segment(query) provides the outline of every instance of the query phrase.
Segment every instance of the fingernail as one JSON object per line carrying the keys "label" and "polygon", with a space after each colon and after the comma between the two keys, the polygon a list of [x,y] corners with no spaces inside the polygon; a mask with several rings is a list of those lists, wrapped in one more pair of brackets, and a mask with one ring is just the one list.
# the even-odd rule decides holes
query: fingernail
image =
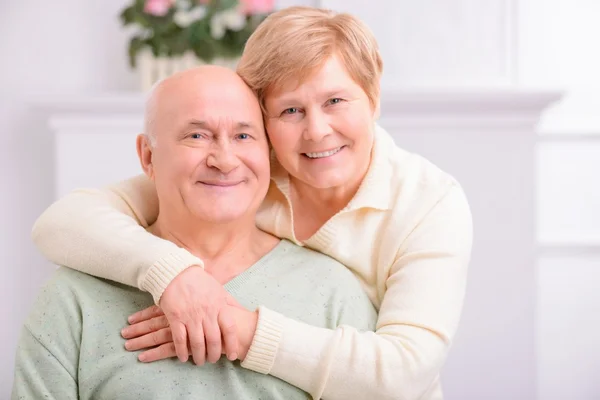
{"label": "fingernail", "polygon": [[141,353],[138,357],[139,361],[144,362],[147,360],[147,355],[146,357],[145,353]]}
{"label": "fingernail", "polygon": [[236,353],[231,353],[229,357],[230,362],[231,361],[233,361],[237,360],[238,356],[238,354]]}
{"label": "fingernail", "polygon": [[121,332],[122,337],[123,336],[127,336],[128,332],[128,329],[127,328],[123,328]]}
{"label": "fingernail", "polygon": [[126,341],[125,343],[125,347],[128,351],[130,349],[131,345],[130,341]]}
{"label": "fingernail", "polygon": [[128,322],[130,323],[134,323],[135,319],[135,318],[133,315],[128,317]]}

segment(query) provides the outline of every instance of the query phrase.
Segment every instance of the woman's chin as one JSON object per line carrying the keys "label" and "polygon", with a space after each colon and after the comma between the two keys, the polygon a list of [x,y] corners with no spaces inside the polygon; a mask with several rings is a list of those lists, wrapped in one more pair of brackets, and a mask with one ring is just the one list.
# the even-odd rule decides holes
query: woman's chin
{"label": "woman's chin", "polygon": [[343,173],[335,173],[335,171],[329,171],[323,172],[317,177],[311,176],[304,177],[304,179],[300,179],[306,184],[311,187],[315,189],[324,190],[332,189],[341,188],[348,186],[352,184],[351,177],[347,176],[346,177],[347,173],[341,172]]}

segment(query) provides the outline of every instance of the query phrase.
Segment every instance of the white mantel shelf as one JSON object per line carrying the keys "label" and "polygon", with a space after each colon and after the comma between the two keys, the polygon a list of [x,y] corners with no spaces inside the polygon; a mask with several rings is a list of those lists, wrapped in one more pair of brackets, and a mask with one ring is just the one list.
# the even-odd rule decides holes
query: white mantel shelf
{"label": "white mantel shelf", "polygon": [[[423,130],[434,129],[452,130],[529,129],[538,122],[541,110],[562,97],[559,91],[514,89],[501,87],[490,88],[457,88],[431,89],[418,88],[386,89],[382,90],[381,123],[401,130],[412,129]],[[65,124],[71,127],[89,123],[93,120],[97,123],[109,128],[113,124],[125,124],[138,127],[144,108],[146,95],[139,92],[124,92],[87,96],[78,96],[49,99],[36,102],[36,106],[43,108],[52,115],[51,126],[56,129]]]}

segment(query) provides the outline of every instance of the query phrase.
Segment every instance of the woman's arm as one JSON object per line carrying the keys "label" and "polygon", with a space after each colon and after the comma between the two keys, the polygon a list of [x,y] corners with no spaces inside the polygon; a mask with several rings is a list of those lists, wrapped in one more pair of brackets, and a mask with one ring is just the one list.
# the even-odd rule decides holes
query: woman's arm
{"label": "woman's arm", "polygon": [[387,290],[381,306],[375,333],[362,333],[350,327],[341,327],[335,330],[317,328],[285,317],[265,308],[260,308],[258,325],[252,345],[242,366],[263,373],[268,373],[308,392],[316,399],[418,399],[431,388],[445,360],[461,314],[472,241],[472,224],[470,210],[462,191],[457,186],[447,194],[427,215],[403,244],[387,280]]}
{"label": "woman's arm", "polygon": [[32,233],[32,239],[43,255],[55,264],[63,265],[96,276],[123,283],[151,293],[157,304],[169,283],[181,272],[192,265],[202,265],[202,261],[187,251],[166,240],[157,237],[147,232],[145,228],[156,220],[158,213],[158,200],[154,185],[144,174],[102,189],[87,189],[75,190],[50,206],[36,221]]}

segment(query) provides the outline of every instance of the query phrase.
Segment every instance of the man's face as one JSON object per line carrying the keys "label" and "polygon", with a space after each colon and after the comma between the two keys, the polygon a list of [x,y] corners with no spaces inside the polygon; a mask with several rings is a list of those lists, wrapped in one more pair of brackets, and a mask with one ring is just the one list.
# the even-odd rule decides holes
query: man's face
{"label": "man's face", "polygon": [[187,80],[183,77],[161,91],[155,108],[155,120],[153,127],[156,134],[156,145],[152,150],[149,174],[156,184],[161,211],[166,209],[179,220],[195,220],[225,223],[247,218],[254,221],[255,215],[267,192],[270,178],[269,149],[263,125],[261,111],[257,100],[241,79],[222,74],[211,78],[205,74],[200,77],[192,76]]}

